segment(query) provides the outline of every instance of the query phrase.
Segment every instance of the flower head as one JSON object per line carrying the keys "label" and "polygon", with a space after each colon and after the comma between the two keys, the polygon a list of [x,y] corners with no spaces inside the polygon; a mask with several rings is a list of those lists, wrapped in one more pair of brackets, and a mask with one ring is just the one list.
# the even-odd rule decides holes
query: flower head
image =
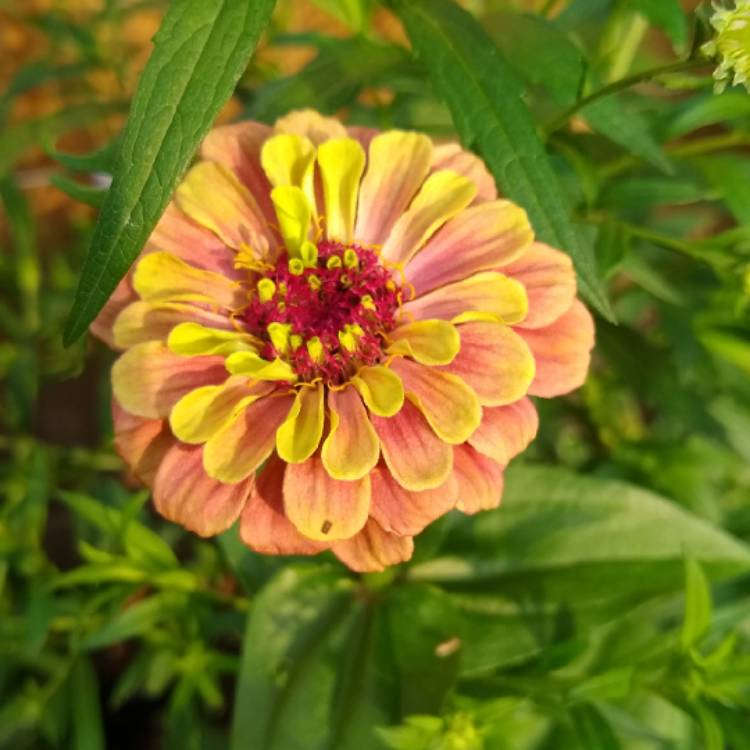
{"label": "flower head", "polygon": [[710,57],[720,57],[720,63],[714,73],[716,93],[722,93],[733,74],[732,85],[742,84],[749,89],[750,69],[750,0],[737,0],[734,9],[722,8],[714,4],[715,11],[710,21],[716,32],[716,36],[702,47],[703,53]]}
{"label": "flower head", "polygon": [[96,321],[92,330],[122,352],[112,371],[116,445],[133,472],[152,488],[155,504],[163,515],[202,535],[218,534],[240,517],[242,538],[251,548],[267,554],[313,554],[328,548],[354,570],[377,570],[410,557],[414,535],[453,507],[470,514],[500,503],[504,466],[535,437],[538,416],[528,396],[554,397],[582,384],[594,338],[591,316],[576,299],[575,276],[567,255],[535,241],[524,210],[497,195],[492,179],[478,159],[454,144],[434,145],[426,136],[411,132],[350,129],[312,112],[295,112],[270,127],[251,122],[215,129],[204,142],[200,160],[188,173],[137,262]]}

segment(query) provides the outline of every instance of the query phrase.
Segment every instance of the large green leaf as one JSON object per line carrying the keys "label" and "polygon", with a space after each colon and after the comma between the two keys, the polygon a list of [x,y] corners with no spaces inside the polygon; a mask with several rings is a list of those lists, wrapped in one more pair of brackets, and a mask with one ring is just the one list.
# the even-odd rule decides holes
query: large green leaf
{"label": "large green leaf", "polygon": [[612,319],[613,314],[596,270],[591,249],[572,224],[556,178],[529,112],[521,98],[521,86],[515,74],[479,23],[467,12],[448,0],[392,0],[393,5],[404,23],[415,52],[426,64],[436,89],[448,104],[461,139],[467,147],[475,148],[486,162],[504,193],[526,209],[540,239],[567,250],[575,262],[584,296],[607,318]]}
{"label": "large green leaf", "polygon": [[270,16],[275,0],[173,0],[154,40],[154,50],[147,64],[136,92],[114,169],[112,186],[104,202],[65,331],[64,341],[69,344],[84,332],[135,259],[167,204],[196,147],[231,94]]}

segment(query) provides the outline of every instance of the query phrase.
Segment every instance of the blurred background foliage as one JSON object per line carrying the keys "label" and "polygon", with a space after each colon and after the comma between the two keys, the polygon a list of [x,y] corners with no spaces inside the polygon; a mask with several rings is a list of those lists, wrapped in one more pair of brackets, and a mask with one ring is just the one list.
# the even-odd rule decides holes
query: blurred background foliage
{"label": "blurred background foliage", "polygon": [[[750,744],[750,96],[743,88],[713,94],[710,64],[697,59],[710,8],[676,0],[464,0],[524,83],[526,101],[545,140],[578,230],[591,241],[620,324],[599,321],[595,362],[586,386],[569,398],[541,404],[542,428],[535,445],[509,470],[504,505],[477,518],[448,517],[421,535],[413,563],[382,574],[354,577],[331,559],[263,559],[245,549],[234,532],[207,542],[159,519],[112,451],[107,373],[113,356],[90,339],[64,350],[60,338],[127,107],[165,7],[162,0],[6,0],[0,3],[0,561],[0,748],[174,748],[466,750],[746,750]],[[396,17],[373,0],[279,0],[271,25],[221,120],[247,117],[269,121],[293,108],[310,106],[357,124],[420,129],[440,139],[453,135],[451,117],[428,84],[429,59],[414,60]]]}

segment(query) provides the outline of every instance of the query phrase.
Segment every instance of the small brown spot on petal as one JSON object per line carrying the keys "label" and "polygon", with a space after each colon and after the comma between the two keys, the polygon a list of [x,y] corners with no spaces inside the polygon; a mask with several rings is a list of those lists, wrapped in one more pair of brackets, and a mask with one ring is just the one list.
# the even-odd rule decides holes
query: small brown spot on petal
{"label": "small brown spot on petal", "polygon": [[321,533],[326,534],[331,530],[332,524],[330,521],[326,520],[322,525],[321,529]]}

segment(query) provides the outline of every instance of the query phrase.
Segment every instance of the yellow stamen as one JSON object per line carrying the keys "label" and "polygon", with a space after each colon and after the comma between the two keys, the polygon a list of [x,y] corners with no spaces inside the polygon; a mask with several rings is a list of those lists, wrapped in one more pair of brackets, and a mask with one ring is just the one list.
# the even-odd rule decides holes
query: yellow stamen
{"label": "yellow stamen", "polygon": [[276,285],[273,280],[266,278],[258,282],[257,288],[260,301],[264,303],[270,301],[274,296],[276,289]]}
{"label": "yellow stamen", "polygon": [[288,267],[289,271],[292,275],[299,276],[303,274],[305,267],[303,261],[299,258],[291,258],[288,263]]}
{"label": "yellow stamen", "polygon": [[290,345],[292,350],[296,350],[302,345],[303,341],[302,337],[298,334],[292,334],[289,339]]}
{"label": "yellow stamen", "polygon": [[360,326],[348,324],[338,333],[338,338],[340,343],[343,348],[350,352],[356,352],[358,345],[358,338],[363,332]]}
{"label": "yellow stamen", "polygon": [[332,255],[327,259],[326,264],[326,268],[329,270],[337,269],[342,267],[342,261],[340,257],[336,255]]}
{"label": "yellow stamen", "polygon": [[300,254],[303,265],[307,268],[313,268],[317,266],[318,260],[318,250],[315,244],[314,244],[308,240],[303,243],[300,250]]}
{"label": "yellow stamen", "polygon": [[316,336],[309,339],[306,343],[307,350],[313,360],[317,363],[321,363],[324,357],[324,349],[319,337]]}
{"label": "yellow stamen", "polygon": [[344,264],[347,268],[354,269],[358,268],[359,264],[359,259],[357,254],[355,250],[351,248],[347,248],[344,253],[343,260]]}
{"label": "yellow stamen", "polygon": [[361,306],[368,310],[375,310],[376,308],[373,299],[371,295],[364,295],[360,301]]}
{"label": "yellow stamen", "polygon": [[308,278],[308,283],[310,287],[313,291],[317,291],[321,288],[322,284],[320,278],[316,275],[310,275]]}
{"label": "yellow stamen", "polygon": [[291,329],[291,325],[278,322],[273,322],[268,325],[267,330],[272,343],[277,352],[283,354],[287,352],[289,345]]}

